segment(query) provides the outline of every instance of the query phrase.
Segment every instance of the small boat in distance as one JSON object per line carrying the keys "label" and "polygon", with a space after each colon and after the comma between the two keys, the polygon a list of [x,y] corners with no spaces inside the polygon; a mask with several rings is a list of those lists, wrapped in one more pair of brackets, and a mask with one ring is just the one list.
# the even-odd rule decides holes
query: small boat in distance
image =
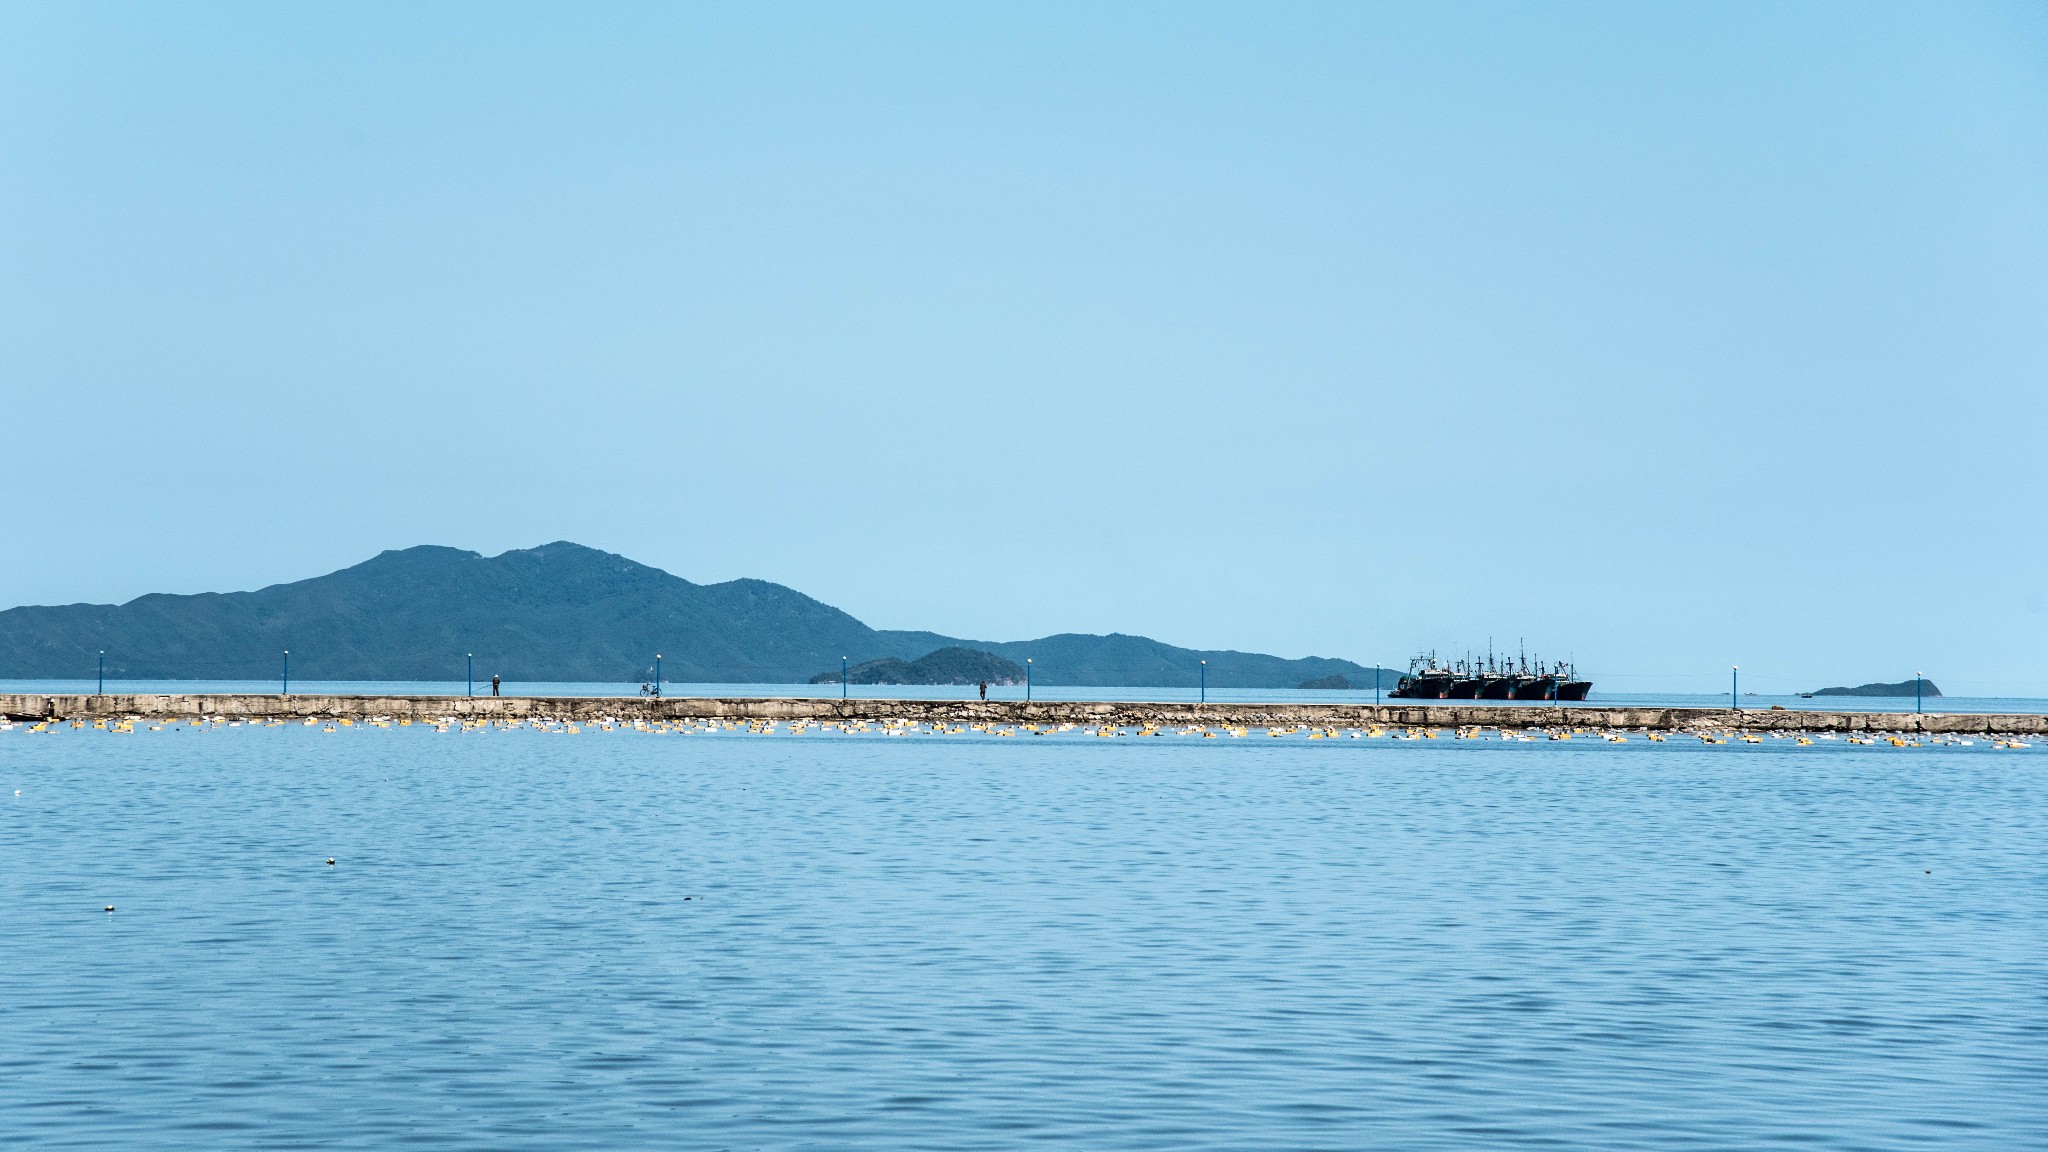
{"label": "small boat in distance", "polygon": [[1470,657],[1461,660],[1440,662],[1435,652],[1411,659],[1409,671],[1388,694],[1391,698],[1452,700],[1585,701],[1593,683],[1578,678],[1570,662],[1559,661],[1546,664],[1540,658],[1533,661],[1525,654],[1515,660],[1497,659],[1490,653],[1482,660]]}

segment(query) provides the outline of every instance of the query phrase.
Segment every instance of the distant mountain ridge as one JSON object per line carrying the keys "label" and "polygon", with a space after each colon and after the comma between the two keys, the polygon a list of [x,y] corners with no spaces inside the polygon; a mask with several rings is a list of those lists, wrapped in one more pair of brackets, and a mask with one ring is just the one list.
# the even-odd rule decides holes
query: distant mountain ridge
{"label": "distant mountain ridge", "polygon": [[[1348,660],[1184,649],[1139,636],[1063,634],[1014,643],[965,640],[928,632],[875,630],[844,612],[787,587],[751,578],[703,586],[629,559],[565,541],[496,555],[428,545],[390,551],[335,573],[247,592],[143,596],[122,605],[26,606],[0,611],[0,677],[73,680],[94,675],[97,652],[106,651],[108,676],[123,679],[264,679],[275,675],[288,648],[294,677],[309,680],[449,680],[462,676],[465,653],[475,653],[477,674],[517,681],[635,682],[649,675],[655,653],[662,654],[665,681],[704,683],[801,683],[840,661],[916,660],[945,647],[970,647],[1019,663],[1032,659],[1034,681],[1049,685],[1193,687],[1206,658],[1211,687],[1280,688],[1339,674],[1370,688],[1375,671]],[[1376,674],[1390,687],[1398,675],[1382,668]]]}
{"label": "distant mountain ridge", "polygon": [[989,653],[961,647],[945,647],[912,661],[889,657],[822,672],[810,678],[812,684],[845,682],[850,684],[951,685],[977,684],[1010,685],[1026,683],[1026,671],[1023,666]]}
{"label": "distant mountain ridge", "polygon": [[[1831,687],[1814,690],[1812,696],[1873,697],[1909,697],[1915,695],[1916,681],[1905,681],[1893,683],[1875,682],[1852,687]],[[1921,678],[1917,682],[1922,698],[1939,698],[1943,693],[1930,681]]]}

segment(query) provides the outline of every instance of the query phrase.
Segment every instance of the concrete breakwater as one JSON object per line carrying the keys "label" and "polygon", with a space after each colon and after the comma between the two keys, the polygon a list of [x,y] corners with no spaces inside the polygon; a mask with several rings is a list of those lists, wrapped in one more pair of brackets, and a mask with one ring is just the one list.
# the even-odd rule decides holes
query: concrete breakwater
{"label": "concrete breakwater", "polygon": [[962,723],[1202,726],[1422,727],[1599,728],[1605,729],[1884,732],[2048,735],[2048,715],[1771,710],[1603,706],[1598,704],[1494,705],[1438,702],[1373,705],[1281,703],[1188,703],[776,698],[518,697],[136,694],[78,695],[0,694],[0,715],[17,720],[217,716],[231,719],[454,718],[477,720],[557,719],[562,720],[901,720]]}

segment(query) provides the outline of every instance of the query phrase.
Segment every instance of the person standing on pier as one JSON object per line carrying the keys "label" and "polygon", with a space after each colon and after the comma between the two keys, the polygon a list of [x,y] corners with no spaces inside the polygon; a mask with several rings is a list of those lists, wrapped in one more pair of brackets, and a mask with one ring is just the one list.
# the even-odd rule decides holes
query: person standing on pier
{"label": "person standing on pier", "polygon": [[986,701],[988,686],[986,680],[978,683],[979,696],[982,701]]}
{"label": "person standing on pier", "polygon": [[492,696],[497,698],[500,694],[500,676],[497,674],[493,674],[491,681]]}

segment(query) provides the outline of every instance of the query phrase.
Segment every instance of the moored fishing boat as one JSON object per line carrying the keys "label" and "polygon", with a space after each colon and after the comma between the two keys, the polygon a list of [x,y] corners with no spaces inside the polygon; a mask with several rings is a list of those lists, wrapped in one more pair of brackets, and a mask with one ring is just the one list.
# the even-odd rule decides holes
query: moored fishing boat
{"label": "moored fishing boat", "polygon": [[1530,660],[1525,654],[1516,659],[1498,660],[1490,653],[1482,660],[1472,658],[1440,663],[1434,652],[1411,659],[1409,671],[1388,694],[1395,699],[1430,699],[1542,701],[1583,701],[1588,697],[1593,683],[1578,678],[1571,663]]}
{"label": "moored fishing boat", "polygon": [[1528,678],[1511,674],[1494,678],[1488,681],[1481,690],[1480,699],[1505,700],[1514,699],[1516,692]]}

